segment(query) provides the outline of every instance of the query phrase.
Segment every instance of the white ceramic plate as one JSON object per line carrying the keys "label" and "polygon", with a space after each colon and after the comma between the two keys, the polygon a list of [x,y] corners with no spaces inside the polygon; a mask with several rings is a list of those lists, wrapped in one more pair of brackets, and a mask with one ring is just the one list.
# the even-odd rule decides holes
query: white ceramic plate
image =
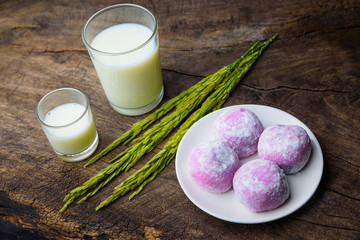
{"label": "white ceramic plate", "polygon": [[[238,105],[251,111],[257,115],[265,128],[269,126],[278,124],[291,125],[298,125],[304,128],[310,137],[312,144],[312,153],[306,166],[298,173],[287,176],[291,193],[289,198],[283,205],[276,209],[258,213],[251,212],[239,202],[232,189],[224,193],[219,194],[207,192],[199,187],[192,179],[189,174],[188,163],[188,158],[191,151],[198,143],[212,139],[212,125],[217,117],[224,111],[234,106],[220,109],[207,115],[195,123],[187,132],[182,139],[177,150],[175,167],[178,180],[185,194],[194,204],[205,212],[217,218],[231,222],[249,224],[261,223],[276,220],[292,213],[301,207],[309,200],[316,190],[320,182],[323,171],[323,156],[321,148],[317,139],[310,129],[299,120],[293,116],[281,110],[267,106],[257,105]],[[256,153],[244,160],[247,161],[258,158]]]}

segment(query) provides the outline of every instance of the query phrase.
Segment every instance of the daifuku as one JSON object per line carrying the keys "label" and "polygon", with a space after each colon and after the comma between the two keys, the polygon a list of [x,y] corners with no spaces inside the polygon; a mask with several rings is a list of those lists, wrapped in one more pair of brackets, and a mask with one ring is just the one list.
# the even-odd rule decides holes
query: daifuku
{"label": "daifuku", "polygon": [[282,205],[288,198],[290,194],[290,189],[285,175],[282,169],[274,163],[270,161],[260,159],[256,159],[248,162],[241,166],[234,175],[233,182],[233,187],[235,194],[243,205],[253,212],[260,212],[275,209]]}
{"label": "daifuku", "polygon": [[295,173],[299,171],[305,166],[308,161],[310,157],[311,151],[311,141],[305,129],[299,126],[295,125],[277,125],[275,126],[271,126],[265,129],[261,135],[259,140],[258,147],[258,154],[259,158],[271,161],[275,163],[283,169],[286,174],[290,174]]}
{"label": "daifuku", "polygon": [[222,113],[215,121],[213,127],[213,134],[215,139],[222,141],[232,148],[238,155],[239,159],[240,158],[248,157],[256,152],[260,135],[264,129],[262,124],[258,117],[254,113],[249,110],[245,108],[239,107],[232,107]]}
{"label": "daifuku", "polygon": [[210,192],[219,193],[225,192],[229,190],[232,186],[233,181],[233,177],[236,171],[240,166],[240,161],[236,153],[232,149],[222,142],[215,140],[204,142],[197,145],[194,148],[191,152],[189,158],[188,163],[190,175],[197,185]]}

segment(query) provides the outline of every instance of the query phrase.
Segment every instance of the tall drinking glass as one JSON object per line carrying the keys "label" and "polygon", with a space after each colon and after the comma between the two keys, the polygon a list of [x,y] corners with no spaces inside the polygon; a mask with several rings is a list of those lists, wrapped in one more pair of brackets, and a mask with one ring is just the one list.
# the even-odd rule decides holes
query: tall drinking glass
{"label": "tall drinking glass", "polygon": [[82,39],[88,51],[110,105],[118,112],[130,116],[140,115],[150,111],[156,107],[162,99],[164,90],[161,71],[157,20],[153,14],[145,8],[134,4],[117,4],[103,9],[95,13],[86,23],[82,32]]}

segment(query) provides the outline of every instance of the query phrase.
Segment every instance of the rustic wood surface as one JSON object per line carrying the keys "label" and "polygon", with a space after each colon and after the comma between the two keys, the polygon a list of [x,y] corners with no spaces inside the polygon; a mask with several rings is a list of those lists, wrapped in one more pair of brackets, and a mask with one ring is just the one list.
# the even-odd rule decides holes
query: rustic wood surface
{"label": "rustic wood surface", "polygon": [[[109,186],[82,205],[71,205],[65,213],[59,213],[63,198],[70,190],[81,184],[107,165],[106,159],[84,169],[84,162],[66,163],[56,158],[34,114],[37,102],[49,91],[62,87],[72,87],[82,90],[89,96],[100,139],[98,152],[142,118],[121,116],[110,108],[80,35],[84,22],[99,9],[120,2],[116,1],[73,1],[65,0],[47,1],[24,0],[4,1],[0,3],[0,132],[0,239],[360,239],[360,78],[360,2],[356,0],[339,1],[333,0],[245,1],[241,0],[225,1],[201,1],[181,0],[153,1],[141,0],[134,2],[151,10],[158,17],[162,68],[165,88],[164,102],[223,66],[235,60],[256,41],[267,39],[279,32],[279,37],[267,50],[231,95],[225,106],[240,104],[260,104],[275,107],[288,112],[303,121],[318,138],[324,154],[324,172],[319,188],[311,199],[302,208],[286,217],[268,223],[251,225],[230,223],[213,217],[200,210],[184,194],[176,178],[174,161],[134,199],[129,201],[126,196],[99,212],[93,210],[127,174],[121,175]],[[151,158],[147,155],[137,164],[135,170]]]}

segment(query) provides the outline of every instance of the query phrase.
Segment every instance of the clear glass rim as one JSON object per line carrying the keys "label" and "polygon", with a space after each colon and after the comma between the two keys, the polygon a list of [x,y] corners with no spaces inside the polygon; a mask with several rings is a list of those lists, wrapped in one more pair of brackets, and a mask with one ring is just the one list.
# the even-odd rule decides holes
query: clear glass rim
{"label": "clear glass rim", "polygon": [[[86,94],[79,90],[74,88],[60,88],[52,91],[51,91],[42,97],[40,101],[38,103],[35,110],[37,120],[43,125],[49,128],[57,128],[55,129],[66,127],[71,125],[77,122],[81,119],[82,119],[84,115],[85,115],[89,108],[89,100]],[[85,97],[86,104],[85,108],[83,112],[78,118],[71,122],[67,124],[61,125],[55,125],[57,126],[50,125],[44,122],[39,115],[39,108],[41,104],[46,98],[54,93],[61,91],[70,91],[68,90],[73,91],[80,93],[80,94]]]}
{"label": "clear glass rim", "polygon": [[[157,33],[158,29],[158,23],[156,17],[147,9],[146,8],[136,4],[127,3],[123,3],[121,4],[117,4],[106,7],[98,11],[89,18],[85,24],[82,30],[82,39],[84,43],[87,48],[100,54],[112,56],[119,55],[124,55],[135,51],[147,45],[153,39],[154,39]],[[88,26],[95,18],[103,13],[119,7],[132,7],[141,9],[149,14],[154,20],[155,24],[154,29],[151,36],[142,44],[137,47],[130,50],[119,52],[109,52],[101,51],[97,49],[92,47],[90,43],[86,40],[85,33]]]}

